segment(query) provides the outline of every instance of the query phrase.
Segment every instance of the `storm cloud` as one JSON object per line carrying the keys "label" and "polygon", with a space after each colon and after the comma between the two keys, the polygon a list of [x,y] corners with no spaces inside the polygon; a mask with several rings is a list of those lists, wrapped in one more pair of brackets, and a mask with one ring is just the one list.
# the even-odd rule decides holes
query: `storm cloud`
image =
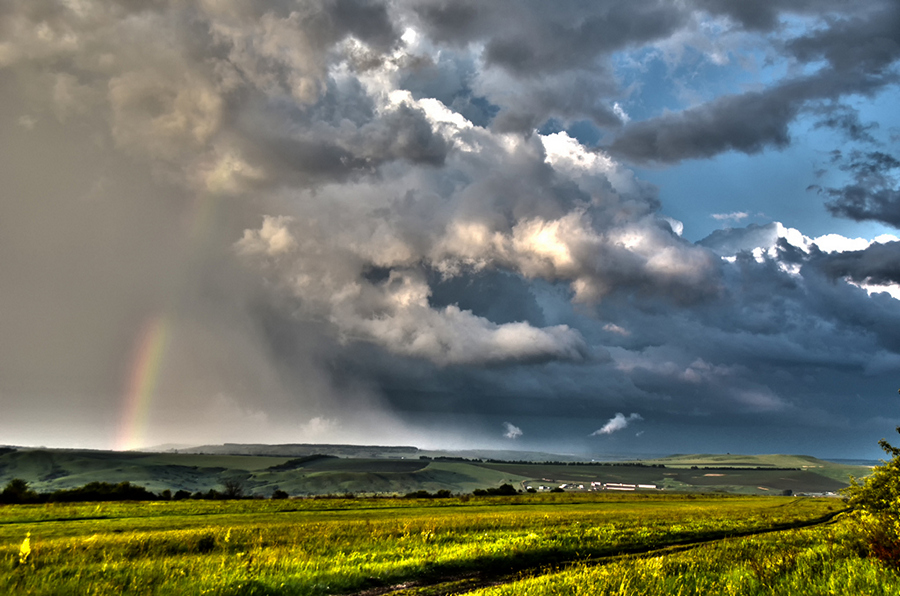
{"label": "storm cloud", "polygon": [[[728,150],[751,154],[772,148],[783,148],[790,143],[789,125],[803,112],[823,108],[815,102],[838,100],[853,94],[871,95],[885,86],[897,83],[897,73],[891,67],[900,57],[900,9],[892,2],[863,11],[862,16],[828,19],[829,28],[788,40],[785,44],[790,55],[802,65],[825,59],[827,64],[811,75],[784,80],[765,90],[720,97],[683,111],[628,125],[609,147],[613,153],[635,161],[673,163],[686,159],[708,158]],[[758,26],[767,24],[766,10],[759,11],[758,19],[748,19],[749,11],[710,2],[745,23]],[[848,122],[845,116],[821,120],[823,124],[848,130]]]}
{"label": "storm cloud", "polygon": [[834,278],[847,277],[858,283],[870,283],[880,285],[900,284],[900,242],[889,242],[881,244],[874,244],[861,251],[848,251],[830,255],[822,259],[821,266],[825,273]]}
{"label": "storm cloud", "polygon": [[896,227],[900,226],[900,188],[897,175],[900,163],[894,156],[880,151],[866,152],[855,151],[846,157],[840,152],[835,152],[831,163],[838,165],[840,169],[851,174],[853,181],[841,187],[822,188],[816,185],[812,187],[831,199],[826,204],[826,208],[835,215],[859,221],[870,220],[881,221]]}
{"label": "storm cloud", "polygon": [[[840,433],[840,444],[861,453],[884,414],[874,399],[900,365],[897,238],[812,237],[778,222],[752,223],[759,207],[726,204],[705,219],[749,223],[693,242],[654,186],[632,168],[634,164],[670,165],[732,152],[752,155],[791,148],[808,131],[836,130],[855,145],[831,156],[817,187],[831,213],[849,220],[899,225],[895,158],[880,140],[887,133],[857,102],[896,91],[900,9],[893,3],[778,1],[750,11],[742,2],[477,2],[346,0],[169,2],[13,0],[0,7],[0,166],[5,195],[0,204],[0,385],[2,442],[128,448],[156,443],[352,441],[467,447],[517,442],[527,447],[590,452],[613,440],[622,450],[709,450],[730,440],[747,449],[767,449],[766,433],[782,437],[779,447],[823,446],[820,434]],[[620,429],[641,420],[641,443]],[[140,399],[146,418],[126,419]],[[707,89],[691,85],[718,68]]]}

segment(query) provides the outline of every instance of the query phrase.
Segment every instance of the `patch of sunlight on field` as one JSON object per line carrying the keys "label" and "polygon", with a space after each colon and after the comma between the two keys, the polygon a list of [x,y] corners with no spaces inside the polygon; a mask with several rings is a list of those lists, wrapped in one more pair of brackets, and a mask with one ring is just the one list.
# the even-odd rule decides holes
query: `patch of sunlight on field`
{"label": "patch of sunlight on field", "polygon": [[682,552],[619,559],[605,564],[580,563],[564,570],[491,588],[470,592],[472,596],[566,596],[627,595],[631,596],[669,594],[706,596],[710,594],[741,596],[768,595],[842,595],[846,594],[887,595],[900,594],[900,574],[876,560],[863,558],[850,521],[844,520],[833,525],[779,532],[758,536],[727,540]]}
{"label": "patch of sunlight on field", "polygon": [[[526,569],[728,536],[816,519],[841,507],[838,500],[767,497],[722,497],[550,494],[462,499],[313,499],[282,501],[243,501],[79,504],[1,507],[0,512],[0,594],[337,594],[409,581],[431,582],[475,571],[499,576]],[[29,556],[20,563],[21,546],[29,531]]]}

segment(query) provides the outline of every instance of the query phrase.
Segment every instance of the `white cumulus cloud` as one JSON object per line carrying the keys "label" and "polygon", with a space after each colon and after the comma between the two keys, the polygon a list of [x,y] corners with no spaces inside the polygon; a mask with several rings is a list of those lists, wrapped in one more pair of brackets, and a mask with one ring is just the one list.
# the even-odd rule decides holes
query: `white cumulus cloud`
{"label": "white cumulus cloud", "polygon": [[609,420],[604,426],[592,433],[591,436],[608,435],[624,429],[628,427],[630,423],[643,420],[643,419],[638,413],[632,413],[627,417],[622,413],[616,413],[614,417]]}
{"label": "white cumulus cloud", "polygon": [[504,422],[503,424],[505,431],[503,436],[508,439],[516,439],[521,436],[522,436],[523,432],[520,428],[508,422]]}

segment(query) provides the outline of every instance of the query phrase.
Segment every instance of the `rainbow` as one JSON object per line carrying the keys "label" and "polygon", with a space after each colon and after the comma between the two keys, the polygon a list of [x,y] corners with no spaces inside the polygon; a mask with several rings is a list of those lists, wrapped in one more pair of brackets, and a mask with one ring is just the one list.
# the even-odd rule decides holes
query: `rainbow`
{"label": "rainbow", "polygon": [[134,449],[143,446],[144,433],[146,429],[150,403],[155,391],[164,359],[164,354],[168,340],[170,324],[168,317],[160,314],[147,320],[141,330],[136,343],[127,382],[121,423],[115,449],[122,450]]}
{"label": "rainbow", "polygon": [[[114,448],[121,450],[138,448],[144,445],[151,405],[163,368],[165,352],[170,342],[173,328],[170,312],[177,312],[177,297],[169,309],[147,318],[135,339],[123,393],[120,422]],[[199,192],[188,207],[183,225],[189,251],[193,253],[200,252],[209,240],[211,230],[215,227],[219,208],[219,201],[211,192]],[[182,287],[187,283],[186,271],[182,271]]]}

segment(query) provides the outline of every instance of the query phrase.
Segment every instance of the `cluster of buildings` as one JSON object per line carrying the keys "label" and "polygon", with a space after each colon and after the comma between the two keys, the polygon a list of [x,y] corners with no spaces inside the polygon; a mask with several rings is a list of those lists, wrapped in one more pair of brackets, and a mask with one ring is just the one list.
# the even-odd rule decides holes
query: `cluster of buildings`
{"label": "cluster of buildings", "polygon": [[628,491],[633,491],[637,489],[658,490],[657,484],[638,484],[616,483],[611,483],[591,482],[591,490],[605,490]]}
{"label": "cluster of buildings", "polygon": [[[598,481],[592,481],[587,489],[585,484],[571,484],[563,483],[558,486],[559,489],[568,490],[586,490],[597,491],[604,490],[625,491],[646,490],[663,490],[655,484],[647,484],[609,483],[605,483]],[[553,486],[544,485],[540,485],[535,489],[538,491],[548,491],[553,489]],[[526,489],[535,490],[533,486],[526,486]]]}

